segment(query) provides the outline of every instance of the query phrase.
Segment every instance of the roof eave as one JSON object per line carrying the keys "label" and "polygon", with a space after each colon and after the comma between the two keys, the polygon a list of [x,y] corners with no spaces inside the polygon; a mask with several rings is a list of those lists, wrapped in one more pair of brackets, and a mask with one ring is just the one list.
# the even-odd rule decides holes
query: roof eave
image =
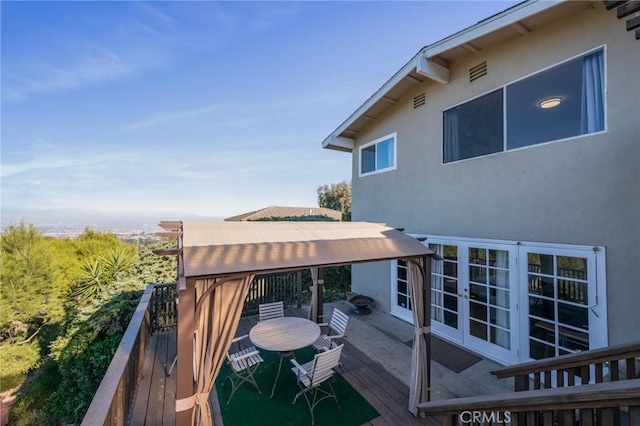
{"label": "roof eave", "polygon": [[322,148],[351,152],[355,146],[354,139],[344,137],[343,133],[371,107],[386,96],[392,88],[398,84],[413,71],[442,84],[448,83],[448,69],[430,60],[440,54],[456,47],[462,46],[478,38],[510,25],[516,25],[519,21],[553,7],[569,0],[534,0],[521,3],[441,40],[423,48],[392,77],[326,138],[322,141]]}

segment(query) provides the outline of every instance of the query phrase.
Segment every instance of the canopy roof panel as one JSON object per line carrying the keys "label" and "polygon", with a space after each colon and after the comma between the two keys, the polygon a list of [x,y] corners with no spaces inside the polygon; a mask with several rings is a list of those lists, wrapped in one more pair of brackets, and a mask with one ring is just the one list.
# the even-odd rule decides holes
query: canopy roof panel
{"label": "canopy roof panel", "polygon": [[299,269],[310,267],[357,263],[433,255],[431,250],[414,238],[386,225],[363,222],[183,222],[182,227],[182,255],[185,277],[201,277],[250,272],[261,273]]}

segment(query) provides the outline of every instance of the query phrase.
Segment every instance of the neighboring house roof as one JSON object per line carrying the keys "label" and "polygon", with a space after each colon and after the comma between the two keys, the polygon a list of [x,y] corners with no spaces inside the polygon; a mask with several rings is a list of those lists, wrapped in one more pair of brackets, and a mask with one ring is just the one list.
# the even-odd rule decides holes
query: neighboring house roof
{"label": "neighboring house roof", "polygon": [[274,218],[302,217],[307,216],[326,216],[336,221],[340,221],[342,217],[342,212],[336,210],[320,207],[291,207],[272,206],[254,211],[231,217],[225,219],[225,221],[254,221],[263,219]]}
{"label": "neighboring house roof", "polygon": [[[354,145],[354,139],[361,130],[373,120],[377,119],[415,86],[429,79],[442,84],[449,83],[448,62],[463,56],[475,53],[495,44],[524,35],[541,25],[567,15],[581,8],[591,7],[587,2],[563,0],[557,1],[543,0],[528,0],[511,7],[500,13],[483,20],[470,27],[423,48],[389,80],[327,137],[322,143],[323,148],[352,152]],[[451,3],[452,8],[459,7]]]}

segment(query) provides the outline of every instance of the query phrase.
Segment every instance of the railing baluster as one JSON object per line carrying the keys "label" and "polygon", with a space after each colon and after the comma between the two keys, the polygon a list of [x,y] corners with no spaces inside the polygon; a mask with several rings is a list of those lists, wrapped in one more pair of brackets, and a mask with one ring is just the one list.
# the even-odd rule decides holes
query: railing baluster
{"label": "railing baluster", "polygon": [[625,379],[629,379],[636,378],[636,373],[637,375],[636,369],[636,365],[635,358],[627,358],[626,361],[626,369],[627,373]]}
{"label": "railing baluster", "polygon": [[615,360],[610,362],[610,380],[613,381],[618,381],[619,379],[619,367],[618,360]]}
{"label": "railing baluster", "polygon": [[596,363],[595,366],[595,382],[597,383],[601,383],[603,380],[603,364],[601,363]]}
{"label": "railing baluster", "polygon": [[593,418],[594,410],[589,408],[584,408],[580,410],[580,421],[581,426],[593,426]]}

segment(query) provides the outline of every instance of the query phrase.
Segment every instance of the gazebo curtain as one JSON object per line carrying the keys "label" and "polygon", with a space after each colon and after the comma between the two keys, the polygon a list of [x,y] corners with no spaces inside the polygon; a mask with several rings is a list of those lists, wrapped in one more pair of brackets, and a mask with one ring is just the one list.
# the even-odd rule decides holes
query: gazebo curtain
{"label": "gazebo curtain", "polygon": [[209,426],[213,425],[213,418],[208,398],[229,349],[235,336],[250,283],[254,279],[255,274],[244,274],[235,276],[215,279],[204,279],[196,281],[196,303],[194,341],[194,367],[195,393],[191,397],[176,401],[176,410],[180,411],[194,407],[193,412],[192,424]]}
{"label": "gazebo curtain", "polygon": [[425,262],[431,260],[424,258],[412,258],[407,261],[410,296],[415,331],[413,344],[409,393],[409,404],[408,408],[414,415],[418,414],[417,404],[429,401],[430,385],[430,341],[431,337],[430,318],[430,306],[425,306],[425,290],[428,297],[426,301],[430,301],[430,284],[425,288],[424,276]]}

